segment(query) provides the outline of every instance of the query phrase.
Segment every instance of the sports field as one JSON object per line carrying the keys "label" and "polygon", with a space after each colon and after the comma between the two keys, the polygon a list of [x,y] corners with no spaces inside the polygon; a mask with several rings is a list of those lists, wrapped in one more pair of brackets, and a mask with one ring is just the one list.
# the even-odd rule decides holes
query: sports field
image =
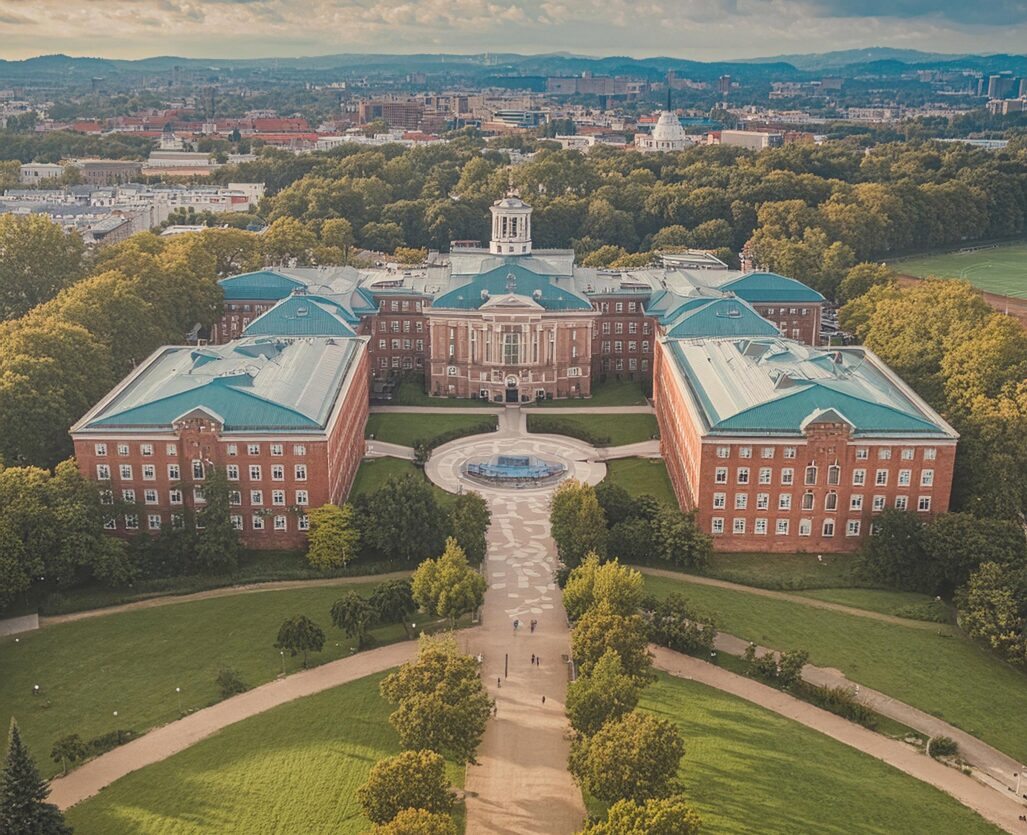
{"label": "sports field", "polygon": [[1027,299],[1027,242],[1011,244],[926,256],[898,260],[888,263],[897,273],[919,277],[963,278],[986,292]]}

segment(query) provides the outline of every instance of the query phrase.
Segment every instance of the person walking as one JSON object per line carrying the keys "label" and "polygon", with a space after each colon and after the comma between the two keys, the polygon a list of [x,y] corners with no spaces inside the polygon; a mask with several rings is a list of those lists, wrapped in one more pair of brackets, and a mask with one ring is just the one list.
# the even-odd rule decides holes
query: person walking
{"label": "person walking", "polygon": [[536,658],[535,654],[532,654],[531,657],[531,662],[532,666],[535,666]]}
{"label": "person walking", "polygon": [[497,676],[497,688],[501,688],[501,677]]}
{"label": "person walking", "polygon": [[546,697],[544,694],[542,697],[542,705],[545,705],[546,701]]}

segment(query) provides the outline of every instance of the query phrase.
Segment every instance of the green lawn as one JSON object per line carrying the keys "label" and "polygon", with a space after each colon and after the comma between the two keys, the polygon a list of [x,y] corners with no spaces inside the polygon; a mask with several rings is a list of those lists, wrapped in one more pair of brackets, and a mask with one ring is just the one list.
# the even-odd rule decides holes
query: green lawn
{"label": "green lawn", "polygon": [[[390,457],[364,459],[359,467],[350,492],[350,497],[373,492],[380,488],[391,478],[402,478],[411,473],[427,480],[423,470],[409,461]],[[455,494],[446,491],[429,481],[438,502],[448,507],[456,498]]]}
{"label": "green lawn", "polygon": [[[658,427],[655,416],[648,414],[581,414],[565,415],[528,413],[527,418],[527,428],[529,432],[544,431],[548,433],[567,434],[573,437],[600,436],[610,441],[603,446],[619,446],[649,440],[658,434]],[[543,426],[543,422],[550,424],[548,428]]]}
{"label": "green lawn", "polygon": [[645,576],[647,590],[661,597],[673,591],[682,592],[698,609],[713,615],[719,630],[780,650],[805,648],[816,665],[838,668],[853,680],[915,706],[957,726],[1018,759],[1027,758],[1027,727],[1022,720],[1027,713],[1027,674],[1004,663],[965,638],[953,626],[906,627],[736,591],[707,587],[664,578]]}
{"label": "green lawn", "polygon": [[532,405],[544,408],[595,406],[599,407],[610,406],[624,406],[647,405],[647,401],[643,393],[640,381],[616,380],[611,379],[604,382],[592,384],[591,398],[575,398],[554,400],[536,401]]}
{"label": "green lawn", "polygon": [[812,833],[846,835],[854,832],[879,834],[994,833],[999,831],[949,796],[877,760],[803,726],[750,703],[698,683],[660,675],[658,682],[644,691],[640,706],[677,724],[687,747],[679,775],[687,797],[699,808],[705,833]]}
{"label": "green lawn", "polygon": [[[67,818],[77,835],[160,835],[288,833],[347,835],[366,832],[370,824],[362,815],[355,795],[375,761],[400,751],[396,735],[386,719],[392,708],[378,695],[379,674],[284,705],[236,724],[166,760],[131,774],[71,810]],[[454,785],[463,787],[464,768],[450,765],[449,772]]]}
{"label": "green lawn", "polygon": [[[182,707],[187,710],[206,706],[220,698],[214,680],[221,666],[233,667],[251,687],[271,680],[282,671],[282,658],[273,644],[284,618],[303,613],[324,628],[327,639],[323,652],[309,656],[312,666],[350,655],[352,641],[331,625],[329,611],[332,603],[350,588],[368,594],[375,583],[341,586],[257,592],[120,613],[52,626],[0,640],[0,723],[6,727],[12,713],[17,717],[26,739],[44,771],[50,774],[57,768],[48,761],[51,744],[62,734],[79,733],[84,740],[118,728],[142,731],[179,717],[175,687],[181,687]],[[401,625],[386,625],[372,631],[377,642],[386,643],[404,638]],[[302,658],[285,656],[286,669],[291,673],[300,668]],[[34,698],[31,688],[39,683],[42,695]]]}
{"label": "green lawn", "polygon": [[393,399],[381,405],[394,406],[420,406],[466,408],[493,408],[499,404],[493,404],[487,401],[479,399],[464,398],[432,397],[425,392],[422,383],[405,381],[400,383],[393,395]]}
{"label": "green lawn", "polygon": [[445,432],[467,429],[485,423],[494,428],[498,422],[496,415],[474,414],[388,413],[374,413],[369,416],[365,429],[365,437],[371,437],[384,442],[410,447],[419,439],[429,441]]}
{"label": "green lawn", "polygon": [[715,553],[709,565],[702,573],[707,576],[762,588],[787,590],[849,587],[858,582],[853,574],[854,557],[850,554],[824,554],[820,561],[817,554],[802,553],[788,554],[766,553]]}
{"label": "green lawn", "polygon": [[962,278],[985,291],[1005,295],[1027,298],[1027,243],[1019,242],[964,253],[956,252],[897,260],[888,265],[899,273],[920,277]]}
{"label": "green lawn", "polygon": [[635,458],[611,460],[607,462],[607,480],[621,486],[632,496],[648,494],[673,507],[677,507],[677,502],[663,459]]}
{"label": "green lawn", "polygon": [[843,588],[796,592],[802,596],[895,616],[942,623],[952,620],[950,609],[948,605],[928,595],[909,592],[876,589]]}

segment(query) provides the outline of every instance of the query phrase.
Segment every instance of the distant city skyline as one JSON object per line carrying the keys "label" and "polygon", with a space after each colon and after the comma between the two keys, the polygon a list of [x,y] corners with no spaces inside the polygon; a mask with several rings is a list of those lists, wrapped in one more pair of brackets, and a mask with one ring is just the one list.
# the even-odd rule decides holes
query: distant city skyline
{"label": "distant city skyline", "polygon": [[68,55],[131,59],[163,55],[202,58],[299,57],[348,52],[408,53],[419,52],[479,53],[485,51],[532,53],[566,51],[584,55],[668,56],[708,61],[886,46],[895,48],[957,53],[1024,53],[1027,40],[1027,5],[1019,0],[999,0],[983,5],[952,1],[895,0],[627,0],[381,0],[110,0],[104,3],[62,0],[0,0],[0,58],[12,60],[60,52]]}

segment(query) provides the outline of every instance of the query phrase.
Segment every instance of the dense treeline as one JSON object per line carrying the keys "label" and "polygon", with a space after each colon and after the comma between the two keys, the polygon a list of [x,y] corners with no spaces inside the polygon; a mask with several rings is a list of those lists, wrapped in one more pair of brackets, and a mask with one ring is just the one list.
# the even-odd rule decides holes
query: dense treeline
{"label": "dense treeline", "polygon": [[506,189],[509,176],[535,209],[533,232],[538,247],[573,247],[584,260],[606,247],[595,263],[611,263],[629,253],[675,245],[739,251],[747,244],[760,264],[804,280],[832,297],[845,274],[855,263],[896,253],[1023,234],[1027,225],[1027,150],[1018,147],[1002,152],[984,151],[957,144],[892,143],[866,150],[842,142],[822,146],[795,144],[757,154],[725,146],[702,146],[675,153],[647,155],[598,148],[587,156],[571,151],[541,150],[534,160],[508,171],[504,154],[491,150],[481,153],[481,141],[468,132],[443,145],[404,150],[398,146],[338,148],[329,153],[300,156],[267,150],[258,161],[224,168],[217,175],[224,181],[266,181],[270,195],[261,207],[267,221],[300,220],[309,231],[311,246],[290,256],[316,263],[313,249],[322,221],[344,217],[353,227],[356,245],[390,252],[398,246],[446,248],[451,240],[485,240],[489,234],[488,205]]}
{"label": "dense treeline", "polygon": [[96,157],[138,160],[145,159],[154,145],[152,137],[136,136],[127,133],[108,135],[89,135],[67,131],[52,131],[39,133],[2,130],[0,134],[0,160],[15,160],[21,163],[37,162],[56,163],[68,157]]}

